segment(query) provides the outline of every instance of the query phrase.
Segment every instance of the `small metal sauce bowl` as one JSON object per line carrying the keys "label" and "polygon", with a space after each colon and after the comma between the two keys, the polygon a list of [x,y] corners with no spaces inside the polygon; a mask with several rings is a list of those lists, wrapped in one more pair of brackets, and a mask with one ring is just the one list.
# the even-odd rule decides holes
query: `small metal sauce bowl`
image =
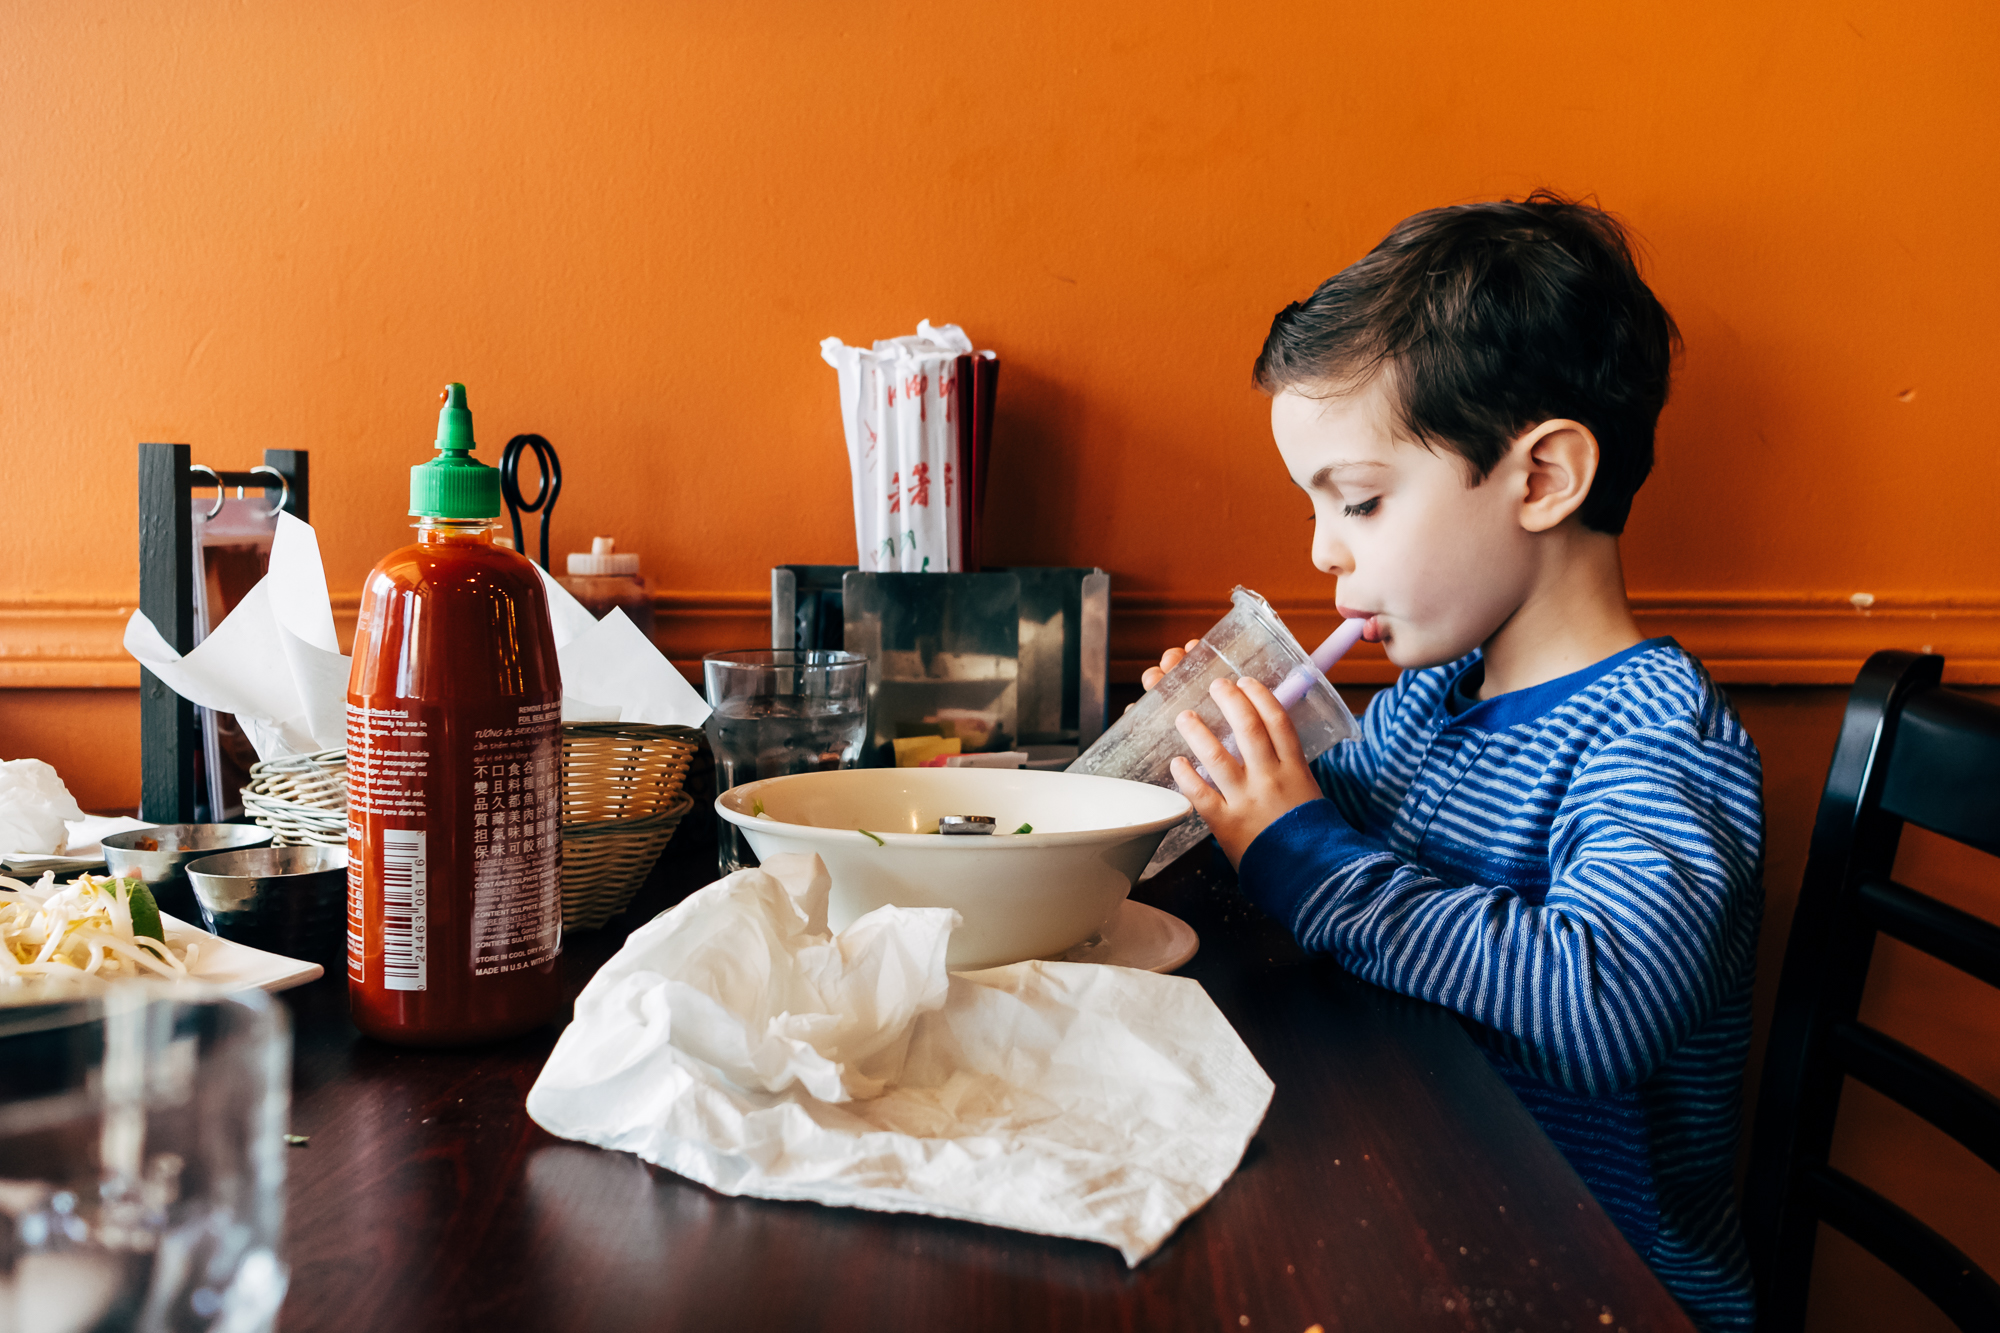
{"label": "small metal sauce bowl", "polygon": [[254,848],[207,857],[186,867],[206,928],[225,939],[292,958],[322,964],[330,974],[345,968],[346,938],[347,849],[339,846],[308,845]]}
{"label": "small metal sauce bowl", "polygon": [[273,829],[247,824],[173,824],[119,832],[102,838],[102,847],[110,875],[145,881],[162,910],[191,923],[200,911],[184,873],[187,862],[234,850],[267,845],[273,838]]}

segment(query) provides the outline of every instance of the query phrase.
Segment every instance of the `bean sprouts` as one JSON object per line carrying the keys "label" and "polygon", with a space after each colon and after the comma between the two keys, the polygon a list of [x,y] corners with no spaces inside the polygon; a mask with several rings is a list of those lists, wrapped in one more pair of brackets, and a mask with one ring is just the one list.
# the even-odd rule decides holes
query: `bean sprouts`
{"label": "bean sprouts", "polygon": [[0,875],[0,989],[40,979],[80,981],[86,978],[105,980],[153,977],[169,981],[188,981],[199,952],[196,943],[173,944],[134,931],[134,892],[145,893],[136,881],[87,874],[59,887],[48,871],[33,885]]}

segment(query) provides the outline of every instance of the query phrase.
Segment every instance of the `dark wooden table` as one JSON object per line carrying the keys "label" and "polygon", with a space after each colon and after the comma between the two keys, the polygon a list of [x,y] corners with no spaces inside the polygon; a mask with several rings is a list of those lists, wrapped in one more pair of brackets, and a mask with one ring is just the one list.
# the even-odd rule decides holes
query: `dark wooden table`
{"label": "dark wooden table", "polygon": [[[311,1142],[288,1153],[290,1291],[281,1330],[633,1329],[1268,1330],[1666,1330],[1691,1326],[1448,1012],[1369,988],[1300,950],[1236,894],[1228,869],[1198,850],[1136,895],[1191,922],[1203,947],[1183,972],[1201,981],[1277,1084],[1274,1102],[1238,1173],[1147,1262],[1131,1271],[1111,1248],[929,1218],[723,1197],[630,1156],[554,1139],[527,1119],[522,1102],[555,1039],[554,1029],[479,1050],[418,1053],[362,1039],[346,1020],[344,982],[332,978],[289,994],[297,1035],[293,1129]],[[697,828],[673,846],[625,918],[567,941],[564,966],[573,991],[615,950],[626,931],[712,876],[713,850]]]}

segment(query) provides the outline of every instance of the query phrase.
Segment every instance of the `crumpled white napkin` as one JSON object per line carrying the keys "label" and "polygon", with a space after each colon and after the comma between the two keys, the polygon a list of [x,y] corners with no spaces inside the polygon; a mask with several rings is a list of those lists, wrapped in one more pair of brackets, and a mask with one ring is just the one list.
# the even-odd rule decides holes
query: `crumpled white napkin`
{"label": "crumpled white napkin", "polygon": [[526,1100],[529,1115],[552,1134],[633,1153],[722,1193],[935,1215],[1111,1244],[1136,1266],[1232,1175],[1271,1101],[1273,1084],[1196,981],[1092,964],[1037,962],[951,975],[943,964],[955,911],[881,907],[832,937],[825,926],[829,877],[817,856],[785,855],[712,884],[638,930],[582,991],[574,1017]]}
{"label": "crumpled white napkin", "polygon": [[15,853],[31,855],[58,855],[63,852],[67,821],[85,819],[85,815],[53,766],[32,757],[0,762],[0,855]]}
{"label": "crumpled white napkin", "polygon": [[[316,534],[310,525],[281,512],[266,575],[201,643],[182,657],[143,613],[134,611],[124,635],[125,650],[178,694],[201,706],[236,715],[261,759],[344,745],[350,657],[340,654]],[[548,597],[562,683],[564,721],[613,721],[700,726],[710,712],[706,701],[620,610],[598,621],[545,571],[536,566]]]}

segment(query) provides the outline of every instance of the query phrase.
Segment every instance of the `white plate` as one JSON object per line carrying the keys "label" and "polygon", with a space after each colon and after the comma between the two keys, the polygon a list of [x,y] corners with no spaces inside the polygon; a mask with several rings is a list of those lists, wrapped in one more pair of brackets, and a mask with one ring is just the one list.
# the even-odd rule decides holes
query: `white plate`
{"label": "white plate", "polygon": [[1061,961],[1094,963],[1164,973],[1174,971],[1192,958],[1199,949],[1199,937],[1192,927],[1175,916],[1142,903],[1126,899],[1103,931],[1059,956]]}
{"label": "white plate", "polygon": [[322,965],[285,957],[217,937],[163,912],[162,921],[168,943],[179,945],[194,943],[200,947],[190,980],[230,991],[253,989],[275,992],[306,984],[325,975]]}
{"label": "white plate", "polygon": [[107,864],[101,850],[94,855],[78,856],[12,855],[0,861],[0,871],[15,877],[24,877],[30,880],[37,878],[46,871],[53,871],[59,876],[100,868]]}

